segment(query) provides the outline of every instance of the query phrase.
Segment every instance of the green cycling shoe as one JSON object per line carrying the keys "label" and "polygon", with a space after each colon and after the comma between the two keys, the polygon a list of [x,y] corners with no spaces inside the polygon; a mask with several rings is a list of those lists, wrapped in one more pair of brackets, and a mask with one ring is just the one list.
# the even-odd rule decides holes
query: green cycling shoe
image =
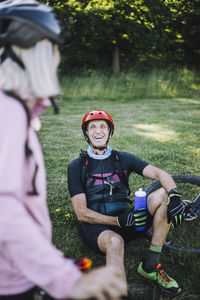
{"label": "green cycling shoe", "polygon": [[161,265],[160,262],[157,266],[155,271],[149,273],[145,271],[144,270],[142,266],[142,261],[141,261],[138,267],[137,271],[143,278],[151,280],[156,282],[160,288],[166,292],[173,294],[179,294],[181,293],[181,289],[178,285],[176,281],[168,275],[167,275],[163,269],[161,269]]}

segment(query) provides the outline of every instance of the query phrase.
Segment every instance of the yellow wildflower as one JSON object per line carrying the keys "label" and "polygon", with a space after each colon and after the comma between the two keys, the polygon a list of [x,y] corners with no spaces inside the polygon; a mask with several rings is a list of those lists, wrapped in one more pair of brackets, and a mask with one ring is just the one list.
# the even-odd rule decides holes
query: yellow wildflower
{"label": "yellow wildflower", "polygon": [[67,218],[70,218],[71,214],[70,216],[70,213],[68,213],[64,216]]}

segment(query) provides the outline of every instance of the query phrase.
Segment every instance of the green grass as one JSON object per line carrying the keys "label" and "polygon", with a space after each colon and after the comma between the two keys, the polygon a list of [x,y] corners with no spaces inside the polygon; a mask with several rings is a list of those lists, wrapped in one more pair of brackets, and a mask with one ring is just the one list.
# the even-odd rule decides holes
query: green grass
{"label": "green grass", "polygon": [[90,70],[85,73],[80,74],[76,76],[66,77],[62,78],[62,82],[64,95],[67,99],[78,101],[83,100],[96,100],[103,99],[124,102],[128,100],[131,101],[134,99],[154,99],[180,97],[190,97],[198,94],[200,90],[200,86],[199,73],[185,69],[180,70],[175,72],[176,71],[154,70],[149,73],[137,73],[135,72],[121,73],[117,75],[101,73]]}
{"label": "green grass", "polygon": [[[115,149],[130,152],[152,164],[171,173],[186,173],[199,176],[200,146],[200,101],[197,96],[189,97],[180,97],[181,93],[180,85],[175,86],[172,90],[176,91],[177,96],[172,97],[171,91],[166,88],[164,96],[159,96],[160,90],[153,99],[153,93],[142,98],[140,94],[137,98],[133,92],[137,87],[132,90],[126,87],[125,82],[131,82],[136,80],[136,76],[132,78],[130,74],[117,77],[106,77],[101,74],[94,74],[86,77],[63,79],[63,95],[57,99],[61,114],[54,116],[50,108],[42,117],[43,127],[39,135],[44,155],[47,174],[47,186],[48,204],[54,231],[53,241],[57,248],[63,251],[65,255],[71,256],[75,259],[85,256],[92,258],[94,267],[105,264],[105,257],[94,253],[83,244],[79,237],[76,225],[76,218],[73,211],[67,187],[67,166],[71,160],[77,157],[82,149],[87,149],[87,145],[83,138],[80,128],[82,119],[85,113],[94,109],[104,109],[111,114],[115,123],[115,134],[109,144]],[[183,294],[173,299],[200,299],[199,287],[200,267],[200,257],[171,252],[163,250],[161,261],[169,275],[173,276],[183,288]],[[135,294],[136,299],[170,299],[165,295],[161,294],[160,290],[154,285],[140,279],[137,275],[136,270],[138,263],[148,250],[148,242],[139,240],[126,246],[125,259],[129,288],[129,292]],[[146,187],[151,181],[137,175],[131,175],[132,198],[135,190],[140,187]],[[139,84],[143,87],[147,84],[146,79]],[[152,83],[152,88],[147,87],[148,91],[157,89]],[[186,89],[184,93],[189,95],[192,90]],[[192,81],[184,86],[189,86]]]}

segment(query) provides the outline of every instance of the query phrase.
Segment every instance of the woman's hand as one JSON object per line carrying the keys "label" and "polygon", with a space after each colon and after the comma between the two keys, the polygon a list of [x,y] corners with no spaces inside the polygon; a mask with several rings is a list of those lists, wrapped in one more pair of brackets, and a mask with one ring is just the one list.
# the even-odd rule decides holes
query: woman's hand
{"label": "woman's hand", "polygon": [[111,266],[107,266],[99,268],[84,274],[82,276],[75,285],[69,297],[71,299],[89,299],[91,298],[97,300],[106,300],[110,299],[114,300],[114,299],[118,300],[122,296],[127,295],[127,285],[121,275],[121,274],[116,271],[116,269]]}

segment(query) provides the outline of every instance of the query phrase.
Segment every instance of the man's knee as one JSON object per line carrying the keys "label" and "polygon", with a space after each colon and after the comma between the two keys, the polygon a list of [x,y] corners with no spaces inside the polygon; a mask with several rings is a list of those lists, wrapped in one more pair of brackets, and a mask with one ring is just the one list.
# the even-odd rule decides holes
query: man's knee
{"label": "man's knee", "polygon": [[167,201],[168,195],[165,189],[163,187],[161,188],[156,191],[152,193],[148,196],[148,201],[153,202],[151,201],[156,202],[163,202]]}
{"label": "man's knee", "polygon": [[149,195],[147,201],[148,209],[151,215],[155,215],[154,214],[158,207],[163,206],[163,208],[166,208],[167,203],[168,195],[165,189],[164,188],[160,188],[160,189],[156,191]]}
{"label": "man's knee", "polygon": [[124,241],[122,237],[116,233],[111,231],[104,231],[99,235],[98,242],[99,248],[104,252],[108,252],[106,251],[110,250],[116,251],[122,249],[124,246]]}
{"label": "man's knee", "polygon": [[110,241],[110,247],[113,249],[120,249],[124,247],[124,242],[121,236],[117,235],[113,236],[111,236]]}

